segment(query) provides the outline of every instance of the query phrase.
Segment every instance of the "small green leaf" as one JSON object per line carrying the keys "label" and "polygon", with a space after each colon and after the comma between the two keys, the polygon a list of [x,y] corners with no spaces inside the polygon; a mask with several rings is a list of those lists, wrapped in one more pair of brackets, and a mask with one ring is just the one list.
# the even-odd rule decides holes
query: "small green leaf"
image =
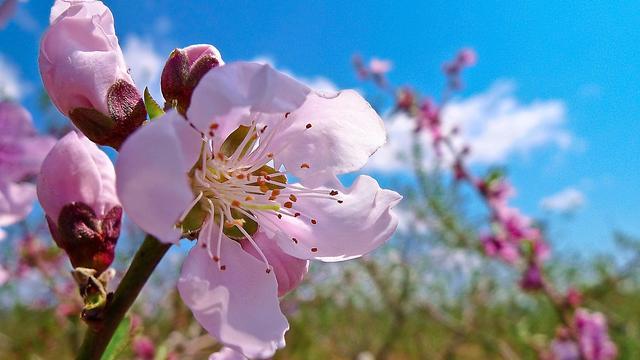
{"label": "small green leaf", "polygon": [[[220,151],[227,157],[231,157],[244,140],[249,133],[251,127],[240,125],[237,129],[228,136],[220,147]],[[255,143],[256,139],[257,138],[253,137],[247,141],[244,147],[241,152],[240,157],[244,156],[251,148]]]}
{"label": "small green leaf", "polygon": [[162,109],[155,100],[150,93],[148,87],[145,87],[144,94],[144,101],[147,112],[148,113],[151,120],[164,114],[164,112]]}
{"label": "small green leaf", "polygon": [[107,347],[107,348],[101,358],[101,360],[114,360],[120,358],[119,356],[126,347],[129,341],[129,337],[130,327],[131,323],[129,317],[125,317],[120,323]]}

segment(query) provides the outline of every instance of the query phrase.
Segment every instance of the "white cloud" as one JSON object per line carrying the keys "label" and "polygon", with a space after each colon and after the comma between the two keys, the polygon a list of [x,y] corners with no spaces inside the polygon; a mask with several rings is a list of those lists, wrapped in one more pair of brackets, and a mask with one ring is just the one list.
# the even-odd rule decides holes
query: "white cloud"
{"label": "white cloud", "polygon": [[[574,137],[566,128],[566,111],[564,103],[560,100],[537,100],[526,104],[517,99],[514,94],[515,87],[513,82],[499,80],[484,92],[466,99],[452,100],[443,111],[443,120],[445,132],[458,125],[462,130],[457,145],[461,146],[462,142],[471,146],[471,154],[468,161],[472,164],[489,164],[504,163],[514,154],[525,155],[539,148],[551,145],[566,149],[574,143]],[[375,154],[367,168],[371,170],[388,171],[396,171],[406,169],[409,164],[402,159],[410,159],[415,121],[405,115],[396,114],[387,119],[388,144]],[[418,135],[425,152],[425,166],[431,165],[430,138],[425,132]]]}
{"label": "white cloud", "polygon": [[543,209],[555,212],[566,213],[572,213],[584,206],[586,200],[584,194],[576,188],[570,187],[559,192],[546,197],[541,200],[540,205]]}
{"label": "white cloud", "polygon": [[150,92],[155,99],[160,102],[162,98],[160,88],[160,77],[165,61],[165,57],[158,53],[150,39],[143,39],[135,35],[128,35],[125,40],[123,50],[124,56],[132,77],[138,89],[142,92],[145,87],[149,87]]}
{"label": "white cloud", "polygon": [[0,53],[0,98],[20,99],[24,95],[31,89],[31,85],[20,77],[18,68],[11,63],[4,57]]}

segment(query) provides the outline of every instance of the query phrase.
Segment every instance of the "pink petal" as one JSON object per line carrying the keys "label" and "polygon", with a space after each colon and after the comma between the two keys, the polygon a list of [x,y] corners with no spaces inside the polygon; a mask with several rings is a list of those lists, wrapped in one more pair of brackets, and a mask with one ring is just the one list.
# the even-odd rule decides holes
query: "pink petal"
{"label": "pink petal", "polygon": [[97,215],[103,215],[114,206],[119,204],[115,190],[115,173],[113,165],[107,155],[87,138],[72,131],[59,140],[43,162],[41,172],[38,178],[38,197],[45,212],[52,220],[57,221],[60,211],[64,206],[73,202],[81,202],[93,208]]}
{"label": "pink petal", "polygon": [[208,72],[199,83],[193,94],[190,107],[187,112],[187,116],[199,129],[208,131],[210,125],[215,121],[219,126],[215,133],[214,145],[218,145],[241,124],[250,124],[249,113],[258,112],[270,114],[291,112],[299,107],[305,101],[309,88],[284,74],[272,69],[269,65],[243,62],[236,62],[217,67]]}
{"label": "pink petal", "polygon": [[[346,90],[331,98],[326,98],[313,93],[309,95],[306,102],[289,116],[291,125],[279,133],[273,141],[274,144],[286,145],[281,151],[274,151],[276,161],[281,163],[304,184],[311,187],[319,186],[332,179],[335,175],[347,173],[357,170],[364,166],[370,157],[386,140],[386,134],[383,122],[366,100],[353,90]],[[301,167],[306,163],[309,167]]]}
{"label": "pink petal", "polygon": [[18,1],[16,0],[4,0],[0,5],[0,29],[3,29],[8,22],[13,16],[16,10]]}
{"label": "pink petal", "polygon": [[[221,271],[205,249],[198,244],[192,249],[184,263],[178,285],[178,289],[184,302],[192,311],[197,321],[213,336],[225,345],[251,358],[264,358],[272,356],[277,349],[285,346],[284,333],[290,328],[279,307],[276,278],[273,272],[267,274],[265,264],[244,251],[238,243],[223,236],[221,247],[220,264],[227,267]],[[206,231],[202,230],[200,241],[204,241]],[[215,241],[210,247],[215,250]]]}
{"label": "pink petal", "polygon": [[64,115],[68,115],[71,110],[78,107],[93,108],[105,114],[109,114],[107,106],[107,91],[119,79],[133,84],[115,33],[114,20],[111,11],[100,1],[57,1],[53,6],[51,14],[51,25],[44,35],[40,44],[39,65],[44,85],[54,104]]}
{"label": "pink petal", "polygon": [[[275,273],[278,285],[278,296],[283,296],[290,291],[296,288],[303,279],[308,270],[309,262],[289,255],[283,252],[277,244],[275,240],[269,239],[264,232],[258,231],[253,237],[254,242],[257,244],[273,268]],[[261,259],[256,249],[252,246],[250,242],[245,239],[241,243],[243,249],[258,259]]]}
{"label": "pink petal", "polygon": [[210,55],[214,57],[220,61],[220,65],[223,65],[222,57],[218,49],[211,45],[207,44],[198,44],[194,45],[191,45],[183,49],[185,52],[189,61],[189,68],[198,60],[203,56]]}
{"label": "pink petal", "polygon": [[48,136],[37,136],[33,126],[31,116],[24,108],[17,104],[6,101],[0,103],[0,178],[5,181],[13,182],[23,180],[26,176],[37,174],[40,170],[40,166],[44,158],[55,143],[55,138]]}
{"label": "pink petal", "polygon": [[[346,260],[359,257],[375,249],[389,239],[397,227],[398,218],[390,211],[402,198],[398,193],[381,188],[373,178],[366,176],[359,176],[350,188],[344,189],[336,185],[339,194],[333,199],[299,197],[292,210],[304,214],[299,217],[287,217],[264,220],[274,222],[281,230],[276,235],[279,246],[288,254],[303,259],[315,259],[330,262]],[[312,224],[304,215],[316,220],[316,224]],[[336,199],[343,199],[343,204],[338,203]]]}
{"label": "pink petal", "polygon": [[23,219],[28,215],[32,208],[33,202],[36,197],[36,190],[34,185],[28,183],[20,184],[0,182],[0,226],[5,226],[13,224]]}
{"label": "pink petal", "polygon": [[180,237],[180,231],[174,227],[181,215],[194,197],[189,184],[187,173],[197,160],[202,142],[199,134],[190,128],[185,120],[176,111],[171,111],[134,132],[125,142],[121,148],[119,157],[116,163],[117,184],[117,192],[125,211],[138,226],[165,242],[176,242]]}
{"label": "pink petal", "polygon": [[210,355],[209,360],[247,360],[247,358],[240,353],[228,347],[223,347],[217,352]]}

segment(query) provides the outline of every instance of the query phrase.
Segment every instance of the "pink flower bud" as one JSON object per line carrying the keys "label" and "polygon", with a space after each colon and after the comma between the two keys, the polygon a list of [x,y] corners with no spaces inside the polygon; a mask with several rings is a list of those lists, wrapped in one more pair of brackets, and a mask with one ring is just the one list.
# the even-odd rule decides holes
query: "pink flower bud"
{"label": "pink flower bud", "polygon": [[133,84],[115,33],[113,14],[101,1],[67,1],[57,0],[51,11],[51,25],[44,35],[40,44],[39,63],[40,71],[45,88],[55,106],[65,115],[70,117],[76,126],[96,143],[117,147],[146,119],[146,112],[140,95]]}
{"label": "pink flower bud", "polygon": [[181,113],[185,113],[190,103],[193,91],[204,75],[211,69],[224,64],[221,56],[218,50],[211,45],[202,44],[200,45],[193,45],[183,49],[175,49],[170,55],[166,63],[161,76],[161,89],[164,97],[170,107],[176,107]]}
{"label": "pink flower bud", "polygon": [[66,251],[74,267],[89,267],[101,272],[109,266],[113,260],[115,244],[119,235],[122,210],[115,191],[115,170],[107,155],[88,139],[74,132],[70,132],[58,142],[44,160],[37,185],[38,197],[46,215],[52,235],[58,246]]}
{"label": "pink flower bud", "polygon": [[520,286],[523,290],[528,291],[534,291],[542,289],[544,285],[544,281],[541,269],[537,263],[531,262],[527,267],[521,278],[520,282]]}
{"label": "pink flower bud", "polygon": [[150,338],[143,336],[139,336],[134,339],[132,347],[137,359],[146,360],[153,360],[155,356],[156,351],[155,350],[155,346]]}

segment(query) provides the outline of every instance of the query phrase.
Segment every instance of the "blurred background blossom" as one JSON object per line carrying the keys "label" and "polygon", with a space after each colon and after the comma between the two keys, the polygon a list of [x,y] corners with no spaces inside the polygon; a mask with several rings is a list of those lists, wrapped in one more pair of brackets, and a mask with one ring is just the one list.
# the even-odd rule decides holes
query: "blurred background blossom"
{"label": "blurred background blossom", "polygon": [[[313,265],[303,285],[280,301],[292,327],[285,349],[275,355],[282,359],[521,359],[632,359],[640,357],[640,271],[640,188],[637,184],[640,173],[640,131],[637,75],[638,71],[640,4],[522,3],[379,2],[229,2],[145,0],[134,2],[104,1],[112,10],[128,71],[140,93],[148,86],[153,96],[161,99],[160,74],[170,51],[190,44],[211,43],[225,54],[225,61],[250,60],[269,63],[320,91],[330,93],[339,88],[356,88],[384,118],[389,139],[362,171],[404,195],[398,232],[388,245],[354,263]],[[0,358],[71,358],[82,337],[81,300],[68,274],[72,266],[48,236],[42,209],[33,203],[37,167],[57,138],[71,130],[44,93],[37,65],[38,44],[49,21],[50,1],[0,0],[0,179],[0,343]],[[204,359],[220,347],[193,319],[174,289],[178,270],[191,244],[185,240],[169,252],[132,311],[127,348],[120,357],[135,359]],[[115,263],[115,287],[144,235],[125,217]],[[483,243],[506,245],[498,227],[517,224],[516,228],[543,242],[513,239],[506,248],[512,254],[494,258]],[[499,199],[480,193],[496,178],[503,192]],[[21,130],[10,134],[6,126],[17,119]],[[113,161],[116,155],[112,149],[103,148]],[[7,116],[9,107],[21,114]]]}

